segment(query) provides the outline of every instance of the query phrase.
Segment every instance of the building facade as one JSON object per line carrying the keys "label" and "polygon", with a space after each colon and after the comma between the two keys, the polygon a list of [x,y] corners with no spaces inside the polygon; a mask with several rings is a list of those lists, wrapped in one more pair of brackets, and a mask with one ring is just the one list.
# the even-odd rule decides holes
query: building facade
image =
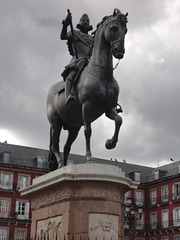
{"label": "building facade", "polygon": [[5,143],[0,143],[0,240],[30,240],[31,215],[30,206],[30,202],[28,198],[20,196],[19,190],[32,184],[33,179],[48,172],[47,163],[47,151],[31,148],[12,145]]}
{"label": "building facade", "polygon": [[[169,164],[156,168],[149,167],[126,163],[125,161],[120,162],[116,160],[94,159],[96,163],[109,164],[115,165],[121,168],[126,177],[130,178],[134,181],[139,182],[139,186],[137,189],[129,191],[125,194],[125,205],[128,197],[132,197],[135,214],[135,219],[130,229],[128,224],[124,224],[125,234],[125,240],[131,238],[131,240],[180,240],[180,161]],[[0,240],[30,240],[31,216],[31,212],[30,210],[31,204],[28,198],[20,195],[19,190],[31,184],[33,179],[48,172],[48,151],[40,149],[13,145],[5,143],[0,143]],[[86,161],[84,156],[70,154],[68,164],[76,164],[85,163]],[[137,220],[136,215],[140,205],[143,209],[143,213],[141,219]]]}
{"label": "building facade", "polygon": [[[131,230],[131,240],[180,240],[180,161],[157,168],[153,169],[150,174],[146,174],[145,179],[141,179],[141,174],[145,174],[143,168],[135,173],[139,176],[137,180],[140,180],[140,184],[138,189],[127,192],[125,199],[125,205],[128,197],[132,197],[135,212],[135,216],[134,223],[130,230],[128,225],[125,225],[125,239],[129,239],[129,234]],[[136,217],[138,206],[142,206],[143,212],[142,216],[139,221]]]}

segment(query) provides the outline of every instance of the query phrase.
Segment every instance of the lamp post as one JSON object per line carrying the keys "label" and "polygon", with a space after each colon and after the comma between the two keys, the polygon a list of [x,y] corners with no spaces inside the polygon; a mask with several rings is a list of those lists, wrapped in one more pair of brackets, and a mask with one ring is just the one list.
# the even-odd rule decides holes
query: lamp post
{"label": "lamp post", "polygon": [[132,228],[133,223],[136,222],[136,221],[141,219],[143,212],[143,208],[139,206],[138,209],[138,213],[135,217],[135,213],[132,203],[132,197],[131,199],[130,197],[126,199],[125,212],[124,217],[126,225],[127,223],[129,227],[129,240],[131,240]]}

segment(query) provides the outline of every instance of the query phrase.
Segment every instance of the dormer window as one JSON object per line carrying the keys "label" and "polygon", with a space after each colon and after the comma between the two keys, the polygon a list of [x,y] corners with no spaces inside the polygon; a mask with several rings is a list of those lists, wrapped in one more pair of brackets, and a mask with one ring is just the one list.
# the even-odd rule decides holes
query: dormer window
{"label": "dormer window", "polygon": [[154,179],[157,180],[161,178],[165,177],[165,176],[167,172],[167,171],[162,170],[158,170],[154,172]]}
{"label": "dormer window", "polygon": [[1,157],[4,163],[9,163],[10,159],[10,152],[2,152],[1,155]]}
{"label": "dormer window", "polygon": [[178,166],[178,175],[180,172],[180,163]]}
{"label": "dormer window", "polygon": [[159,171],[155,171],[154,174],[154,178],[155,180],[159,179]]}
{"label": "dormer window", "polygon": [[38,156],[33,159],[36,161],[37,167],[41,167],[40,168],[45,166],[45,157],[43,156]]}
{"label": "dormer window", "polygon": [[140,182],[140,172],[134,172],[134,181],[139,182]]}
{"label": "dormer window", "polygon": [[140,172],[138,171],[133,171],[135,172],[130,172],[129,175],[132,180],[138,182],[140,182]]}

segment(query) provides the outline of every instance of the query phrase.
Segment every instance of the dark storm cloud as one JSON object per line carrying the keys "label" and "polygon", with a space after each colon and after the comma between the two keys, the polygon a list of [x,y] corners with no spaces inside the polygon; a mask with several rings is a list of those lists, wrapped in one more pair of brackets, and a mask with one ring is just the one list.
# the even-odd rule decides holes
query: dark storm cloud
{"label": "dark storm cloud", "polygon": [[[86,12],[90,17],[91,23],[95,29],[96,24],[106,15],[112,15],[114,8],[118,8],[124,13],[128,12],[128,32],[125,43],[126,53],[114,73],[121,90],[119,99],[124,111],[122,115],[124,121],[120,133],[119,141],[116,148],[110,151],[104,148],[106,139],[112,137],[114,129],[114,123],[103,116],[99,120],[92,124],[93,131],[92,138],[92,152],[94,157],[125,159],[130,162],[149,165],[155,164],[160,160],[167,160],[171,157],[179,159],[180,129],[179,131],[180,113],[178,105],[180,100],[179,93],[180,86],[179,75],[180,48],[179,43],[180,34],[177,30],[180,26],[180,5],[178,1],[163,1],[159,0],[147,1],[142,0],[132,1],[124,1],[114,0],[109,2],[80,0],[76,1],[56,1],[40,0],[36,1],[8,0],[0,0],[0,39],[1,43],[0,86],[0,131],[7,129],[14,136],[0,136],[2,141],[3,137],[10,143],[14,143],[47,149],[49,144],[49,126],[46,116],[46,97],[49,86],[61,79],[60,75],[70,58],[65,41],[60,41],[59,36],[62,26],[61,22],[65,17],[69,7],[72,13],[74,27],[78,23],[81,15]],[[85,154],[85,145],[82,127],[79,137],[72,147],[72,152],[79,154]],[[66,139],[66,131],[61,137],[61,143]]]}

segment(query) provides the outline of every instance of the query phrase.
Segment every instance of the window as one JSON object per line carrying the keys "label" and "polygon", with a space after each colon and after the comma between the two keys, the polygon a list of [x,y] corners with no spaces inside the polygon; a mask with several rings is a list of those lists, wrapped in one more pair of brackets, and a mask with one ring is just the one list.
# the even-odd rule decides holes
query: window
{"label": "window", "polygon": [[164,202],[168,202],[168,186],[163,186],[161,189],[161,202],[163,203]]}
{"label": "window", "polygon": [[150,214],[150,223],[151,229],[156,229],[157,227],[157,212],[153,212],[151,213]]}
{"label": "window", "polygon": [[6,218],[10,216],[10,199],[6,199],[0,198],[0,218]]}
{"label": "window", "polygon": [[126,205],[127,201],[127,198],[130,198],[131,196],[131,191],[127,191],[125,194],[124,202]]}
{"label": "window", "polygon": [[152,189],[150,192],[150,201],[151,205],[153,205],[157,204],[157,196],[156,189]]}
{"label": "window", "polygon": [[136,201],[136,205],[141,206],[144,204],[144,191],[138,190],[135,191]]}
{"label": "window", "polygon": [[160,239],[163,240],[168,240],[169,239],[168,236],[164,236]]}
{"label": "window", "polygon": [[180,226],[180,208],[175,208],[173,211],[173,218],[174,226]]}
{"label": "window", "polygon": [[174,200],[179,199],[180,199],[180,182],[176,183],[173,185],[173,198]]}
{"label": "window", "polygon": [[180,240],[180,235],[176,235],[174,238],[174,240]]}
{"label": "window", "polygon": [[15,229],[15,236],[14,240],[26,240],[27,234],[27,230],[25,229]]}
{"label": "window", "polygon": [[2,227],[0,227],[0,240],[8,240],[9,239],[9,235],[8,237],[9,233],[8,228]]}
{"label": "window", "polygon": [[17,200],[16,203],[16,214],[18,219],[29,219],[29,201]]}
{"label": "window", "polygon": [[162,224],[162,228],[168,228],[169,224],[169,214],[168,210],[164,210],[161,212]]}
{"label": "window", "polygon": [[140,182],[140,172],[134,172],[134,181]]}
{"label": "window", "polygon": [[38,156],[36,157],[37,161],[37,166],[40,167],[40,168],[45,166],[45,157],[42,156]]}
{"label": "window", "polygon": [[155,180],[159,179],[159,171],[155,171],[154,174],[154,178]]}
{"label": "window", "polygon": [[5,189],[12,189],[13,185],[13,173],[7,172],[0,172],[0,188]]}
{"label": "window", "polygon": [[[136,220],[136,229],[141,230],[143,230],[144,226],[144,214],[142,214],[141,218],[142,219]],[[138,219],[138,213],[136,213],[136,218]]]}
{"label": "window", "polygon": [[18,187],[21,189],[26,187],[30,185],[30,175],[28,175],[18,174]]}
{"label": "window", "polygon": [[10,153],[8,152],[3,152],[3,162],[5,163],[9,163],[10,157]]}
{"label": "window", "polygon": [[135,240],[145,240],[145,238],[142,238],[136,237]]}
{"label": "window", "polygon": [[178,173],[180,173],[180,163],[178,166]]}

